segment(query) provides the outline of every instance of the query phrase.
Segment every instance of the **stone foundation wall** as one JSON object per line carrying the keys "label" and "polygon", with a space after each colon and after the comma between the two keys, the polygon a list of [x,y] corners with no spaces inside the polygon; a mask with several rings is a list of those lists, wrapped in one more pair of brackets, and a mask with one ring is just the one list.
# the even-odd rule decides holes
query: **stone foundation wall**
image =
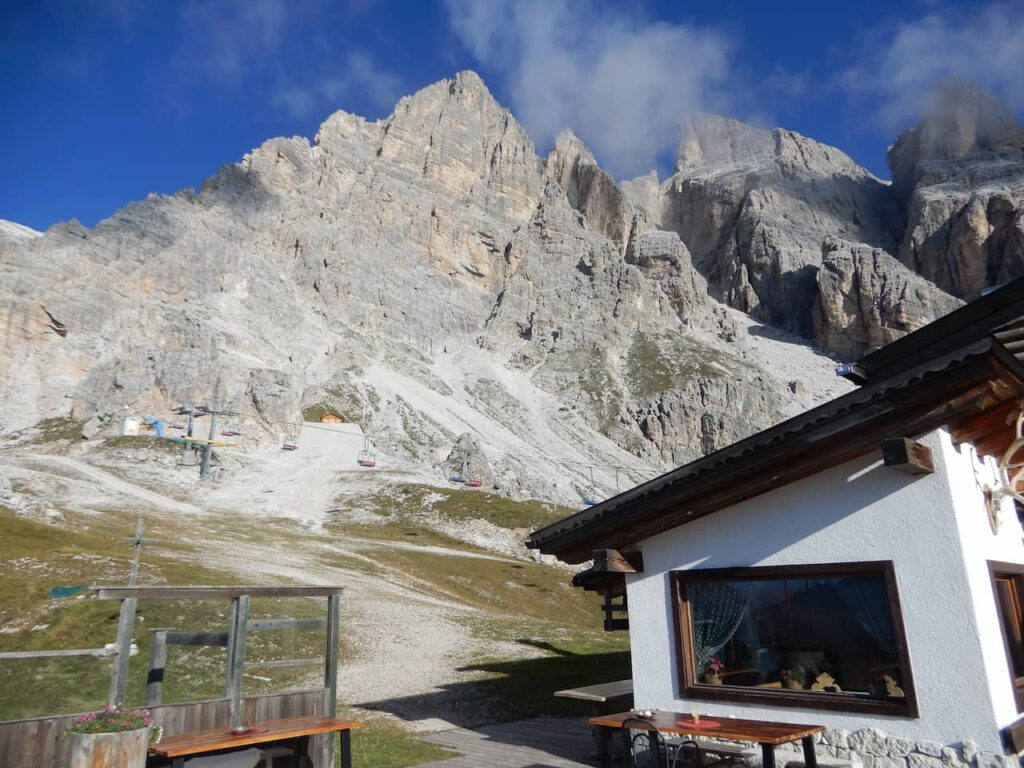
{"label": "stone foundation wall", "polygon": [[[1022,768],[1019,756],[981,752],[973,741],[947,745],[932,741],[916,741],[894,737],[878,729],[869,728],[851,732],[841,729],[830,729],[816,736],[816,756],[825,767],[831,759],[850,761],[855,768]],[[782,768],[791,760],[804,760],[798,743],[777,748],[777,765]]]}

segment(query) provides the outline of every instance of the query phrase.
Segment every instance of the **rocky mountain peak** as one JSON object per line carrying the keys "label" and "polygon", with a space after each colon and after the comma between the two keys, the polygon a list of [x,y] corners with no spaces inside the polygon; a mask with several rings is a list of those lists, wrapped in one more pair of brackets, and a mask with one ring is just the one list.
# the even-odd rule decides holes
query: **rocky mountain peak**
{"label": "rocky mountain peak", "polygon": [[682,123],[677,147],[676,172],[687,172],[708,165],[719,166],[736,163],[755,164],[770,163],[774,156],[774,142],[770,132],[733,119],[710,114],[702,114],[686,119]]}
{"label": "rocky mountain peak", "polygon": [[991,92],[954,80],[940,83],[920,124],[902,135],[888,152],[887,161],[892,172],[894,193],[905,211],[906,225],[898,256],[903,263],[950,294],[967,299],[976,298],[986,287],[995,286],[1024,272],[1024,131],[1009,108]]}
{"label": "rocky mountain peak", "polygon": [[545,163],[549,175],[557,180],[562,177],[574,167],[581,164],[586,165],[597,165],[596,159],[587,145],[570,129],[565,129],[558,135],[554,146],[547,156]]}
{"label": "rocky mountain peak", "polygon": [[887,153],[887,162],[892,173],[895,189],[905,196],[915,183],[934,181],[936,172],[950,162],[967,158],[980,159],[996,157],[1019,160],[1024,158],[1024,130],[1008,106],[990,91],[956,79],[947,79],[936,87],[923,118],[917,126],[903,133]]}

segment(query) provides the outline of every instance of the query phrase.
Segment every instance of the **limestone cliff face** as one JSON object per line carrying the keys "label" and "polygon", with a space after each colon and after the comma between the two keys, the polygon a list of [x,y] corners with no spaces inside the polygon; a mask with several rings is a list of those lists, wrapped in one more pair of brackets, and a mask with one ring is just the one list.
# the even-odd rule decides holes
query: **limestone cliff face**
{"label": "limestone cliff face", "polygon": [[821,259],[821,240],[831,234],[894,251],[901,223],[889,187],[866,172],[840,151],[784,129],[762,130],[730,119],[704,115],[684,123],[677,154],[676,171],[653,195],[649,177],[623,186],[635,203],[650,209],[659,227],[678,233],[688,247],[700,272],[707,278],[715,297],[764,321],[810,337],[816,272]]}
{"label": "limestone cliff face", "polygon": [[84,420],[88,434],[107,432],[124,412],[161,414],[177,403],[196,403],[212,397],[242,413],[251,440],[286,434],[305,406],[323,402],[363,417],[378,446],[429,467],[466,433],[483,446],[508,451],[495,473],[507,493],[552,495],[537,455],[574,455],[578,465],[660,467],[724,445],[840,390],[827,361],[805,348],[800,364],[811,386],[794,396],[774,355],[792,347],[711,297],[686,245],[674,231],[658,231],[650,213],[632,204],[579,141],[566,135],[545,163],[522,128],[474,73],[462,73],[400,100],[391,116],[375,123],[340,111],[324,121],[313,143],[299,137],[272,139],[193,190],[133,202],[90,230],[71,221],[41,234],[0,230],[0,297],[8,330],[0,355],[0,423],[10,432],[52,416]]}
{"label": "limestone cliff face", "polygon": [[815,342],[819,347],[833,351],[843,359],[852,361],[956,309],[963,303],[909,270],[896,259],[880,249],[828,237],[823,244],[823,261],[816,277],[818,293],[814,316]]}
{"label": "limestone cliff face", "polygon": [[[132,203],[90,229],[71,221],[40,233],[0,221],[0,313],[6,332],[0,351],[0,431],[14,432],[47,417],[69,416],[84,422],[87,435],[107,433],[124,412],[162,414],[172,405],[215,399],[242,414],[250,441],[288,434],[304,407],[322,403],[362,418],[376,445],[418,471],[446,472],[443,460],[459,443],[490,459],[486,475],[506,493],[563,499],[597,482],[609,493],[645,475],[709,452],[844,390],[828,359],[788,332],[794,331],[848,360],[958,306],[949,293],[967,297],[987,283],[1024,273],[1019,191],[1024,179],[1018,126],[987,107],[956,112],[940,130],[934,120],[902,138],[892,153],[895,185],[881,183],[839,151],[786,130],[765,131],[722,118],[702,116],[684,125],[675,173],[662,183],[654,174],[618,185],[580,140],[567,131],[542,161],[523,128],[473,73],[465,72],[400,100],[391,116],[373,123],[341,111],[325,119],[314,140],[274,138],[192,190]],[[559,457],[573,457],[553,482],[546,468]]]}
{"label": "limestone cliff face", "polygon": [[998,285],[1024,273],[1024,132],[1009,109],[988,92],[951,81],[938,91],[932,108],[918,127],[903,134],[889,151],[887,159],[893,174],[893,186],[906,211],[907,227],[898,251],[901,262],[952,294],[969,299],[976,298],[985,287]]}
{"label": "limestone cliff face", "polygon": [[624,254],[634,223],[634,210],[619,186],[611,176],[599,168],[590,150],[570,131],[564,131],[558,138],[546,161],[548,176],[564,190],[570,204],[584,215],[589,225],[612,240]]}

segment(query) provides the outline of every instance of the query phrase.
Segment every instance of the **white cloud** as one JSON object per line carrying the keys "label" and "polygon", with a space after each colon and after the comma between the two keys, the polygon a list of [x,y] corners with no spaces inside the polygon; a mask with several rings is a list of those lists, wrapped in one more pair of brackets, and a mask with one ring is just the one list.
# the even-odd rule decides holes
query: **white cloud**
{"label": "white cloud", "polygon": [[1001,0],[986,4],[934,11],[914,21],[901,24],[881,36],[881,41],[866,51],[862,61],[842,73],[841,82],[858,103],[870,105],[872,120],[877,128],[890,133],[905,128],[919,117],[927,107],[934,85],[945,78],[956,77],[990,89],[1006,101],[1014,111],[1024,110],[1024,78],[1020,75],[1024,64],[1024,0]]}
{"label": "white cloud", "polygon": [[361,94],[371,105],[382,110],[390,108],[401,95],[402,85],[400,78],[382,66],[367,51],[356,50],[346,53],[337,66],[324,66],[321,76],[314,78],[304,77],[297,82],[279,82],[272,92],[271,102],[298,117],[308,117],[320,109],[332,109],[341,108],[357,94]]}
{"label": "white cloud", "polygon": [[230,87],[240,85],[256,70],[266,69],[281,50],[292,25],[315,9],[316,3],[309,0],[295,3],[281,0],[192,0],[181,9],[184,37],[175,60],[176,67],[181,75],[203,83]]}
{"label": "white cloud", "polygon": [[190,0],[181,11],[184,35],[174,61],[177,89],[213,87],[233,92],[255,83],[267,91],[269,104],[298,117],[308,117],[342,108],[359,98],[378,108],[390,107],[402,92],[401,80],[362,48],[340,48],[334,41],[340,36],[324,24],[340,24],[338,14],[332,14],[326,0]]}
{"label": "white cloud", "polygon": [[593,0],[496,0],[484,4],[475,0],[445,0],[452,28],[465,47],[484,67],[496,69],[507,83],[512,108],[541,148],[548,146],[559,132],[569,126],[592,147],[604,167],[619,177],[638,175],[658,166],[658,156],[674,147],[682,119],[699,111],[719,111],[728,107],[729,55],[733,47],[726,36],[716,31],[683,24],[651,23]]}

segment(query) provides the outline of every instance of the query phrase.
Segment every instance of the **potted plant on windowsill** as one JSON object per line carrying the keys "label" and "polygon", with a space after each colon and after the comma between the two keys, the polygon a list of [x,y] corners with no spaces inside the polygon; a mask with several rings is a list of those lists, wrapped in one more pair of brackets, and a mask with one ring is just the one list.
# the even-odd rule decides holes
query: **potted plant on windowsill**
{"label": "potted plant on windowsill", "polygon": [[723,685],[722,672],[725,666],[723,662],[716,657],[712,656],[709,660],[707,670],[704,676],[705,683],[715,685]]}
{"label": "potted plant on windowsill", "polygon": [[792,670],[787,669],[783,669],[780,674],[783,687],[792,690],[803,690],[803,683]]}
{"label": "potted plant on windowsill", "polygon": [[102,712],[84,714],[76,720],[62,738],[70,741],[69,768],[145,768],[148,745],[159,739],[162,729],[152,727],[152,716],[149,710],[124,710],[108,706]]}

